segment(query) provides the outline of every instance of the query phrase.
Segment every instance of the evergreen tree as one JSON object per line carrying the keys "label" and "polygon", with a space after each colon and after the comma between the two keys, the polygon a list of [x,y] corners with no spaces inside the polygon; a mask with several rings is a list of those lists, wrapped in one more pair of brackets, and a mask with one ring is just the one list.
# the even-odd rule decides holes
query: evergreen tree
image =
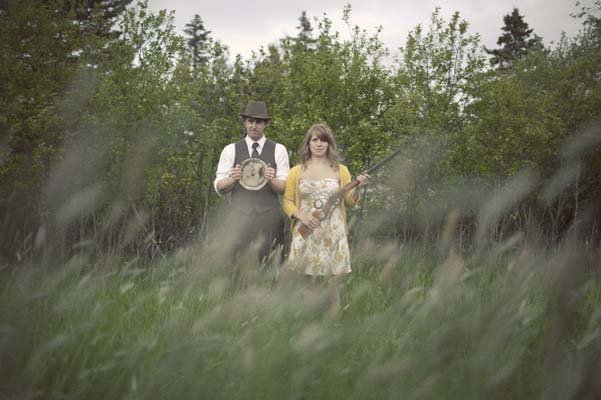
{"label": "evergreen tree", "polygon": [[493,56],[491,60],[492,65],[498,65],[502,69],[508,68],[517,60],[525,56],[529,49],[536,47],[541,47],[541,38],[536,35],[532,38],[533,29],[530,29],[528,24],[524,20],[523,16],[520,15],[518,9],[514,8],[511,14],[505,15],[503,19],[505,24],[502,28],[503,33],[498,39],[496,43],[502,47],[492,50],[486,49],[487,53]]}
{"label": "evergreen tree", "polygon": [[306,11],[302,11],[301,17],[299,17],[299,21],[300,25],[295,28],[300,29],[299,38],[311,38],[313,29],[309,20],[307,17]]}
{"label": "evergreen tree", "polygon": [[306,11],[302,11],[302,13],[299,19],[299,25],[296,27],[299,31],[297,37],[293,39],[293,42],[305,49],[308,48],[316,43],[316,39],[313,38],[313,28],[308,17],[307,16]]}
{"label": "evergreen tree", "polygon": [[74,22],[77,26],[80,32],[80,36],[84,43],[80,55],[88,65],[97,65],[101,64],[110,58],[110,50],[106,43],[116,40],[120,36],[122,32],[115,28],[118,17],[122,15],[133,0],[64,0],[64,6],[63,10],[68,18],[74,15]]}
{"label": "evergreen tree", "polygon": [[196,14],[190,23],[186,24],[186,28],[184,31],[188,36],[187,41],[188,47],[192,55],[192,60],[193,70],[196,71],[200,65],[205,64],[209,60],[206,54],[207,50],[207,44],[211,31],[207,31],[200,16]]}
{"label": "evergreen tree", "polygon": [[581,5],[581,11],[573,16],[583,20],[583,31],[579,34],[581,40],[583,39],[590,46],[597,49],[601,48],[601,16],[598,15],[601,13],[601,0],[596,0],[593,6]]}
{"label": "evergreen tree", "polygon": [[[31,2],[45,8],[54,10],[59,18],[73,19],[74,23],[78,26],[84,35],[95,35],[101,37],[116,37],[119,33],[114,31],[113,27],[118,17],[125,11],[127,7],[134,0],[65,0],[61,1],[47,0],[36,0]],[[23,2],[18,0],[0,0],[0,14],[7,13],[10,9],[22,5]]]}
{"label": "evergreen tree", "polygon": [[[116,35],[111,30],[116,21],[117,17],[123,13],[132,0],[66,0],[64,3],[67,8],[72,9],[75,13],[75,20],[82,26],[92,26],[97,29],[90,33],[105,37],[113,37]],[[100,24],[96,20],[102,21]]]}

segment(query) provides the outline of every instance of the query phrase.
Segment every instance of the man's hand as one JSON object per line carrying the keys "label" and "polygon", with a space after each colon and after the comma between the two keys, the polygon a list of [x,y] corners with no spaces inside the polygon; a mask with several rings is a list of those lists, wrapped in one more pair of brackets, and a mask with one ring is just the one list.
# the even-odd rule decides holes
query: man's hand
{"label": "man's hand", "polygon": [[266,168],[265,171],[265,177],[268,182],[270,182],[275,178],[276,174],[276,170],[272,167],[270,163],[268,163]]}
{"label": "man's hand", "polygon": [[229,177],[234,181],[232,182],[237,182],[240,180],[241,176],[241,169],[240,164],[236,164],[231,170],[230,168]]}
{"label": "man's hand", "polygon": [[237,182],[239,182],[241,176],[241,172],[240,163],[231,168],[229,171],[227,178],[220,179],[216,184],[216,188],[219,194],[228,192],[232,190]]}
{"label": "man's hand", "polygon": [[279,179],[276,178],[276,170],[272,167],[270,163],[268,163],[265,169],[265,177],[273,191],[278,194],[283,194],[285,189],[285,180]]}

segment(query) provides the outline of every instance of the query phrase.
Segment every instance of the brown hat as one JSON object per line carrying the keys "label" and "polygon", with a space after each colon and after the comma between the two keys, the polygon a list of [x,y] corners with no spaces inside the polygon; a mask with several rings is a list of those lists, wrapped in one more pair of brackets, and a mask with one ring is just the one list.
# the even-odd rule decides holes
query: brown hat
{"label": "brown hat", "polygon": [[244,112],[240,115],[244,118],[254,118],[268,120],[270,119],[267,112],[267,108],[265,102],[261,101],[249,101]]}

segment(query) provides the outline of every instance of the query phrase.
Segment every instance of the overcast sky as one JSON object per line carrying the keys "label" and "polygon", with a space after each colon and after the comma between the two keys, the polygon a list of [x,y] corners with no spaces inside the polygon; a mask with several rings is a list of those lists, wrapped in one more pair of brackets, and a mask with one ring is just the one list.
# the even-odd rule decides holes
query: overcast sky
{"label": "overcast sky", "polygon": [[[399,47],[404,46],[407,34],[419,24],[427,26],[431,14],[437,5],[441,8],[441,15],[447,20],[455,10],[470,24],[470,33],[480,33],[482,44],[490,48],[497,47],[496,42],[501,33],[504,15],[510,13],[515,6],[535,33],[542,37],[546,45],[559,40],[562,30],[571,36],[576,34],[582,22],[569,16],[579,10],[575,0],[434,0],[306,0],[302,2],[279,0],[212,0],[149,0],[149,7],[154,10],[175,10],[176,26],[182,34],[184,27],[197,13],[201,16],[206,29],[212,31],[211,36],[229,47],[232,60],[236,53],[248,58],[252,51],[268,45],[287,35],[295,35],[299,24],[298,19],[304,9],[315,27],[312,17],[321,17],[325,12],[334,24],[334,30],[339,31],[343,37],[348,38],[348,29],[342,20],[343,6],[348,3],[352,5],[351,22],[375,34],[377,25],[384,27],[379,37],[393,54],[397,53]],[[592,5],[593,0],[581,0],[581,4]]]}

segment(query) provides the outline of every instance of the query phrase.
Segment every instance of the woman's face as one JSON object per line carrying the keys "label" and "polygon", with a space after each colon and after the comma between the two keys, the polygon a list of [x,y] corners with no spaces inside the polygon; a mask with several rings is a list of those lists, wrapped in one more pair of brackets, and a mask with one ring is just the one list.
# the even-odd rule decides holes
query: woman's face
{"label": "woman's face", "polygon": [[309,142],[309,146],[310,152],[312,157],[321,158],[327,156],[328,146],[328,142],[319,138],[319,137],[313,134]]}

